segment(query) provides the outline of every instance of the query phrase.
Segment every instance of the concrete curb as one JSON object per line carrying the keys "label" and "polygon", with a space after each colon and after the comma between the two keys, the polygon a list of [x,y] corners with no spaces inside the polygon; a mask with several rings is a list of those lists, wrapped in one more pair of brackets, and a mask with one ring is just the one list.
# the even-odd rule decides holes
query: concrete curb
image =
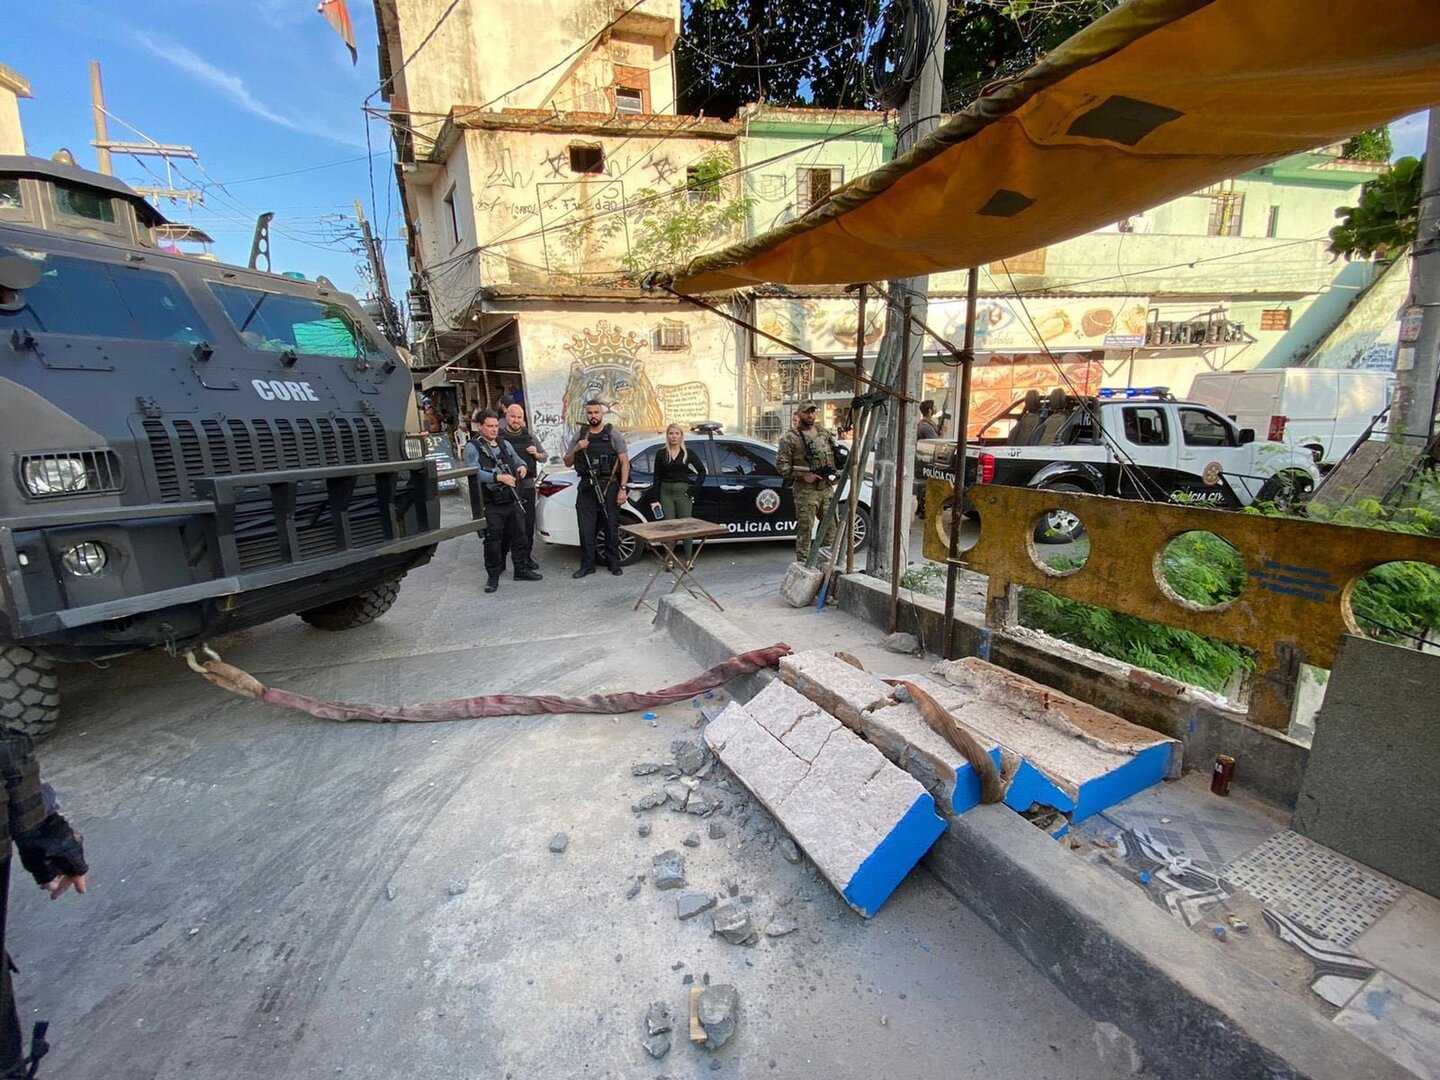
{"label": "concrete curb", "polygon": [[[1135,890],[1085,862],[1006,807],[991,804],[948,819],[948,827],[921,864],[1095,1019],[1112,1023],[1134,1039],[1149,1066],[1161,1076],[1186,1080],[1252,1078],[1275,1080],[1414,1080],[1409,1072],[1279,990],[1270,982],[1222,953],[1225,946],[1188,931]],[[663,598],[655,622],[704,666],[771,642],[756,642],[718,612],[685,596]],[[744,702],[775,676],[769,672],[732,683],[732,696]]]}

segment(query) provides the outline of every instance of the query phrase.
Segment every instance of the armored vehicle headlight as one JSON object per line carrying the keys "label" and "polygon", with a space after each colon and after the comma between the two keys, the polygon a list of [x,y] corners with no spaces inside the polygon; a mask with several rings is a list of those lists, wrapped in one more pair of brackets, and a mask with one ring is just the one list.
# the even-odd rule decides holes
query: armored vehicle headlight
{"label": "armored vehicle headlight", "polygon": [[105,569],[108,559],[105,549],[99,542],[84,542],[66,549],[62,554],[62,564],[68,573],[78,577],[97,575]]}
{"label": "armored vehicle headlight", "polygon": [[79,456],[56,456],[22,458],[21,474],[26,489],[33,496],[40,496],[82,491],[88,486],[87,470],[84,462]]}
{"label": "armored vehicle headlight", "polygon": [[407,458],[413,460],[417,460],[425,457],[426,453],[424,441],[420,436],[407,436],[404,441],[404,451]]}

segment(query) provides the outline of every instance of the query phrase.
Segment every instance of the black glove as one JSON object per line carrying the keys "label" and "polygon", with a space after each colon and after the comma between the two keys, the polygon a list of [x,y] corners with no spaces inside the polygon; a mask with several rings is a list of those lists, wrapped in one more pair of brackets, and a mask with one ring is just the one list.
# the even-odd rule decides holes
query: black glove
{"label": "black glove", "polygon": [[88,873],[88,866],[84,857],[82,839],[62,816],[52,813],[31,833],[15,838],[16,846],[19,850],[22,864],[37,882],[43,884],[61,875],[78,876]]}

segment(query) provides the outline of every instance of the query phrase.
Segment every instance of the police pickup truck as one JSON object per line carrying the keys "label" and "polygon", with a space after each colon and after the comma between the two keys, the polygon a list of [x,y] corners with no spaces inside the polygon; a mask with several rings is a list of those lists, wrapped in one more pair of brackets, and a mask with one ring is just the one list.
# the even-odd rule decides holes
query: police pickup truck
{"label": "police pickup truck", "polygon": [[435,464],[405,432],[413,396],[411,371],[350,296],[320,284],[161,252],[152,235],[164,218],[124,183],[68,164],[31,157],[0,157],[0,619],[0,724],[38,735],[58,719],[57,661],[100,660],[155,646],[181,651],[228,632],[294,613],[316,628],[338,631],[370,622],[393,605],[402,576],[430,558],[441,540],[480,529],[478,487],[472,484],[469,520],[443,527]]}
{"label": "police pickup truck", "polygon": [[[1097,396],[1076,396],[1058,388],[1045,397],[1033,390],[990,421],[967,447],[965,484],[999,484],[1154,501],[1203,504],[1236,510],[1257,501],[1289,502],[1311,491],[1318,477],[1311,454],[1272,443],[1257,443],[1253,429],[1241,429],[1225,417],[1203,405],[1176,400],[1165,387],[1101,390]],[[932,438],[918,442],[916,467],[920,476],[954,483],[954,443]],[[1036,527],[1037,542],[1065,543],[1077,539],[1083,530],[1075,515],[1056,510]],[[965,513],[974,512],[967,500]]]}

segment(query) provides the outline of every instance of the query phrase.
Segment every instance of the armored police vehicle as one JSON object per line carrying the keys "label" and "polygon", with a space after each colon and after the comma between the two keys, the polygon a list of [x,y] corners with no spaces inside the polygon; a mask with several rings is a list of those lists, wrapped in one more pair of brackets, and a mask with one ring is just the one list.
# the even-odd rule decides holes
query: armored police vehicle
{"label": "armored police vehicle", "polygon": [[[484,527],[478,520],[442,528],[435,465],[405,432],[413,395],[411,372],[351,297],[321,284],[160,252],[150,232],[165,219],[134,192],[115,179],[42,158],[0,156],[0,620],[0,722],[38,734],[55,722],[60,704],[54,661],[98,660],[156,646],[178,651],[223,634],[293,613],[320,629],[340,630],[367,624],[388,610],[407,571],[428,561],[440,541]],[[478,516],[478,488],[471,484],[470,519]]]}

